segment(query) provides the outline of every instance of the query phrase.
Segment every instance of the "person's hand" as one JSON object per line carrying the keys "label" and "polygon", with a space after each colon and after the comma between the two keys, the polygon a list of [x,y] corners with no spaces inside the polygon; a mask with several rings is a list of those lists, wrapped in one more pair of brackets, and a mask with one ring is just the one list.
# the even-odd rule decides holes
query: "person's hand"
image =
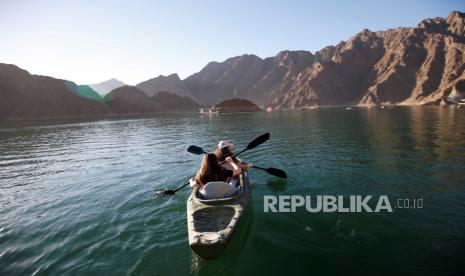
{"label": "person's hand", "polygon": [[192,187],[192,188],[197,185],[197,184],[194,179],[195,178],[190,178],[189,181],[190,187]]}
{"label": "person's hand", "polygon": [[248,164],[248,168],[252,168],[256,166],[253,164]]}
{"label": "person's hand", "polygon": [[234,160],[230,157],[226,157],[225,161],[229,163],[232,163],[233,161]]}

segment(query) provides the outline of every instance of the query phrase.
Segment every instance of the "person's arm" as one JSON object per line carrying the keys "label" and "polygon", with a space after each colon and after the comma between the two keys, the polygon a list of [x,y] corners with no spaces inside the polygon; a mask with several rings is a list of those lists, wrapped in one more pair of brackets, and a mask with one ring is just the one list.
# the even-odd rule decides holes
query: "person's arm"
{"label": "person's arm", "polygon": [[246,169],[251,168],[255,165],[251,164],[239,163],[237,164],[239,168]]}
{"label": "person's arm", "polygon": [[235,176],[240,174],[242,170],[234,161],[231,157],[228,157],[224,160],[228,163],[232,165],[231,166],[235,169],[233,171],[233,176]]}
{"label": "person's arm", "polygon": [[232,157],[234,162],[242,169],[246,169],[254,167],[254,165],[253,164],[249,164],[241,162],[238,158],[234,157]]}

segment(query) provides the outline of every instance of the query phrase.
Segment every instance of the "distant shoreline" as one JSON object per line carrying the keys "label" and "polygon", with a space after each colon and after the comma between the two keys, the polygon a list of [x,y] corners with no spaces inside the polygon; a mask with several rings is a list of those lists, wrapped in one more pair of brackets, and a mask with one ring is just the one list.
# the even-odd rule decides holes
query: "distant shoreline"
{"label": "distant shoreline", "polygon": [[[202,117],[208,117],[211,115],[203,115],[190,111],[180,111],[176,112],[165,112],[142,114],[134,114],[99,116],[84,116],[74,117],[70,116],[64,117],[50,117],[28,118],[17,118],[0,120],[0,128],[4,128],[3,124],[18,123],[23,123],[26,125],[33,125],[33,123],[38,123],[42,122],[46,123],[55,122],[58,124],[63,123],[81,122],[113,120],[125,120],[155,118],[171,118],[177,115],[190,115]],[[304,112],[321,109],[341,109],[349,106],[343,105],[332,105],[330,106],[320,106],[317,108],[309,109],[311,108],[303,109],[278,109],[271,112],[262,111],[260,112],[234,112],[217,114],[213,117],[224,115],[237,115],[241,114],[264,113],[297,112]],[[452,105],[400,105],[393,108],[385,108],[386,110],[393,109],[418,108],[441,108],[455,109],[456,107]],[[362,109],[373,110],[381,110],[380,106],[351,106],[355,109],[364,110]]]}

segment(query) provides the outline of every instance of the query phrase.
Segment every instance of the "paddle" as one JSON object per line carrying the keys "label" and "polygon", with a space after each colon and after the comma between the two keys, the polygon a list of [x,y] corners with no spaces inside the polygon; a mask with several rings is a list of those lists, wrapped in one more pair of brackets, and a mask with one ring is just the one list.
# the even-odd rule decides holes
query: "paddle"
{"label": "paddle", "polygon": [[[253,165],[255,166],[251,168],[254,168],[259,169],[265,171],[270,174],[281,178],[287,178],[287,174],[283,170],[275,168],[264,168],[257,166]],[[208,154],[202,148],[194,145],[193,145],[188,148],[188,151],[194,154],[200,155],[201,154]],[[237,156],[238,154],[234,155]],[[220,163],[221,164],[225,162]]]}
{"label": "paddle", "polygon": [[192,145],[188,147],[187,151],[191,153],[199,155],[202,154],[209,154],[206,152],[200,147],[193,145]]}
{"label": "paddle", "polygon": [[[249,143],[245,149],[234,155],[235,156],[237,156],[242,153],[248,150],[252,149],[265,142],[269,139],[270,135],[269,133],[266,133],[258,137]],[[173,195],[179,190],[183,188],[189,184],[191,182],[188,182],[173,190],[172,189],[163,191],[157,191],[156,194],[162,196],[169,195]],[[189,146],[187,150],[190,152],[198,155],[202,154],[206,154],[206,153],[202,148],[197,146],[193,145]]]}
{"label": "paddle", "polygon": [[[281,178],[287,178],[287,175],[285,171],[275,168],[264,168],[256,166],[252,167],[255,168],[265,171],[270,174]],[[187,148],[188,152],[199,155],[202,154],[208,154],[202,148],[194,145],[192,145]],[[267,133],[259,137],[250,143],[249,144],[246,149],[242,151],[235,155],[236,156],[247,150],[250,146],[250,150],[258,145],[256,141],[260,138],[261,139],[267,139],[269,138],[269,134]],[[224,163],[224,161],[220,163],[220,164]]]}
{"label": "paddle", "polygon": [[252,149],[265,142],[270,138],[270,134],[268,133],[266,133],[258,137],[248,144],[246,148],[243,150],[235,154],[234,157],[236,157],[242,153],[248,150]]}
{"label": "paddle", "polygon": [[259,167],[255,165],[251,168],[254,168],[259,169],[265,171],[270,174],[281,178],[287,178],[287,176],[286,172],[280,169],[274,168],[265,168]]}
{"label": "paddle", "polygon": [[[270,135],[269,133],[266,133],[258,137],[249,143],[245,149],[232,156],[232,157],[236,157],[240,155],[242,153],[248,150],[252,149],[265,142],[269,139]],[[194,145],[192,145],[187,148],[188,152],[199,155],[202,154],[208,154],[202,148]],[[219,163],[221,164],[220,165],[225,163],[227,161],[223,161]]]}

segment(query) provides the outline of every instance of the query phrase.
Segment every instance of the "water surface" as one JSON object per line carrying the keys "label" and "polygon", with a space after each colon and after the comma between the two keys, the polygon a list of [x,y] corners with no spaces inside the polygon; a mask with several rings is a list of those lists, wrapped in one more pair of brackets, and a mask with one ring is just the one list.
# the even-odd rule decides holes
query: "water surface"
{"label": "water surface", "polygon": [[[0,275],[35,274],[44,275],[79,274],[145,275],[190,274],[210,275],[255,273],[263,275],[280,274],[364,273],[465,274],[464,256],[465,240],[465,111],[452,108],[417,107],[389,109],[320,109],[303,111],[211,116],[177,115],[149,118],[78,122],[3,123],[0,127]],[[251,140],[265,132],[271,132],[271,140],[242,156],[244,160],[265,167],[275,167],[285,169],[290,179],[283,181],[257,170],[250,170],[252,186],[252,207],[235,239],[223,256],[214,261],[203,261],[193,254],[188,247],[185,203],[190,189],[181,190],[176,196],[161,198],[154,196],[154,191],[181,185],[196,172],[201,158],[185,151],[191,143],[212,151],[219,140],[228,139],[239,151]],[[424,208],[395,210],[391,213],[309,213],[302,209],[295,213],[263,213],[263,195],[387,195],[391,198],[424,198]]]}

